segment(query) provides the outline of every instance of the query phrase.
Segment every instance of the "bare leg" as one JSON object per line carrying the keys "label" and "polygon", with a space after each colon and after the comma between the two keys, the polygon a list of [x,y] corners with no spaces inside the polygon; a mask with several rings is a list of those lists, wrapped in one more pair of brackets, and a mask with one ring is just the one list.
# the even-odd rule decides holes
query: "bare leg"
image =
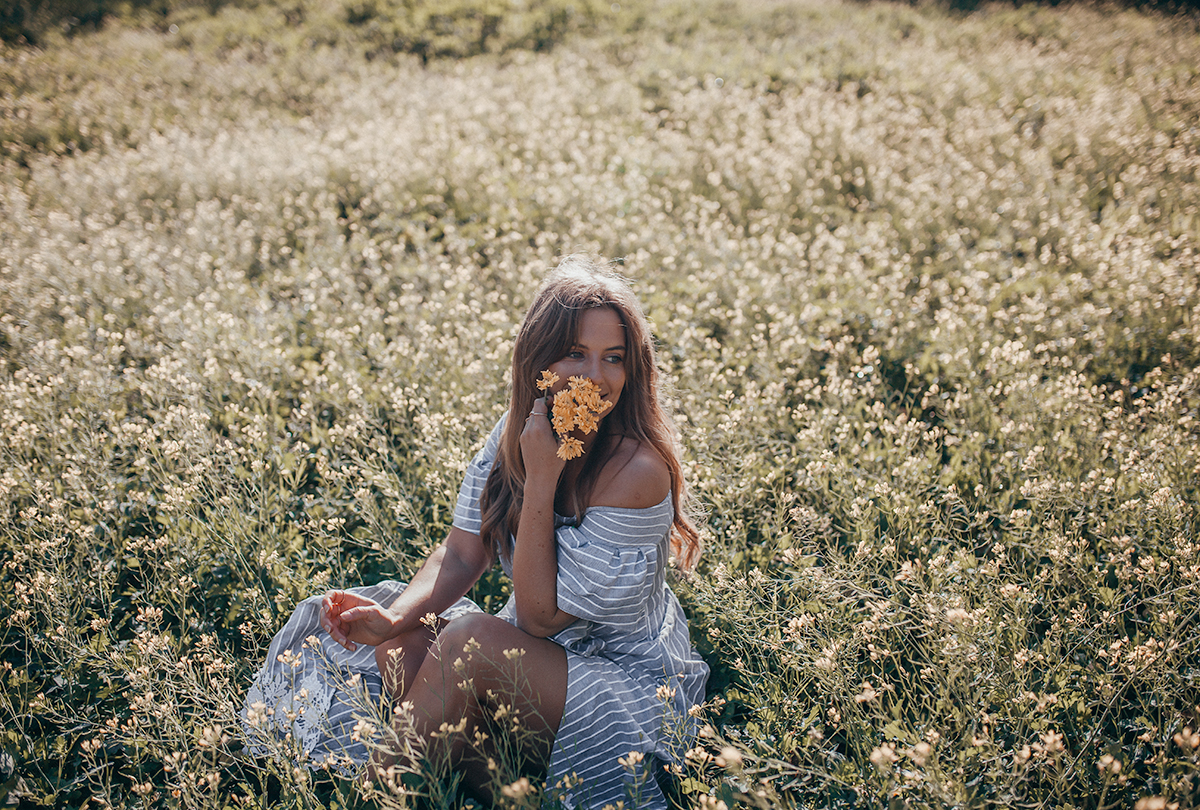
{"label": "bare leg", "polygon": [[[375,659],[383,680],[384,691],[398,701],[404,698],[407,688],[412,682],[436,637],[435,631],[429,627],[422,625],[375,647]],[[438,630],[446,626],[446,620],[439,619]]]}
{"label": "bare leg", "polygon": [[[567,678],[566,652],[556,643],[529,635],[501,619],[485,614],[471,614],[451,621],[438,635],[421,662],[410,687],[402,696],[411,706],[410,721],[427,759],[445,758],[463,769],[468,787],[486,800],[491,799],[496,775],[489,766],[488,757],[515,744],[520,750],[516,757],[525,770],[545,771],[565,705]],[[371,770],[377,775],[396,761],[381,757],[372,759]],[[500,741],[491,738],[494,734],[503,735]],[[478,735],[488,735],[480,745]]]}

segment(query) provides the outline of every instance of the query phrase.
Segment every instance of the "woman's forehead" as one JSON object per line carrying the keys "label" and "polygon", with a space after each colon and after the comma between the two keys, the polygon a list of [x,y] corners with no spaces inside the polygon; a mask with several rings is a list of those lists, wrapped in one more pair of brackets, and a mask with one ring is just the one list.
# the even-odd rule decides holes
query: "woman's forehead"
{"label": "woman's forehead", "polygon": [[626,345],[626,328],[623,320],[614,308],[605,306],[587,309],[581,314],[577,326],[576,343],[608,348]]}

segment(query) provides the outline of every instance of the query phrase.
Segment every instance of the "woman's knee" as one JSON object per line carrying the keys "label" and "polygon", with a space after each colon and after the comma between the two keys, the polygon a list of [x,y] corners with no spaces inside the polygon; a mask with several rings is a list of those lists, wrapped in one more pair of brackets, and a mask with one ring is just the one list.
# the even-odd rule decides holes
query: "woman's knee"
{"label": "woman's knee", "polygon": [[505,624],[502,620],[490,615],[481,613],[470,613],[451,620],[438,634],[437,647],[442,657],[447,657],[452,661],[457,657],[471,657],[495,636],[498,622]]}
{"label": "woman's knee", "polygon": [[480,613],[461,616],[451,621],[439,634],[436,646],[437,658],[446,665],[451,665],[459,675],[478,679],[476,685],[486,689],[503,679],[502,674],[514,669],[529,644],[541,641],[525,634],[513,625],[495,616]]}

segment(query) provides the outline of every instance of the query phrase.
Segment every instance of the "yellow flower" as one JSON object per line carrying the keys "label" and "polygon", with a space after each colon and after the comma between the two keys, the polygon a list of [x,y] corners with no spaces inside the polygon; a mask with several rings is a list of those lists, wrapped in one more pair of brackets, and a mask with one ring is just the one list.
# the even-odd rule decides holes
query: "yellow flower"
{"label": "yellow flower", "polygon": [[584,452],[582,442],[574,437],[568,436],[563,438],[556,453],[560,459],[569,460],[582,456]]}
{"label": "yellow flower", "polygon": [[[600,417],[613,407],[611,402],[601,399],[598,386],[590,378],[571,376],[567,387],[554,395],[552,410],[552,426],[556,434],[563,438],[557,452],[558,457],[568,461],[583,454],[582,442],[578,439],[567,435],[576,428],[586,435],[597,430]],[[546,390],[560,379],[551,371],[545,370],[537,384],[541,390]]]}
{"label": "yellow flower", "polygon": [[559,378],[555,373],[548,369],[542,372],[542,376],[536,383],[538,390],[545,391],[549,389],[558,382]]}
{"label": "yellow flower", "polygon": [[591,433],[597,430],[599,422],[599,414],[589,410],[584,410],[580,409],[575,416],[575,426],[585,434]]}
{"label": "yellow flower", "polygon": [[552,426],[556,434],[560,435],[564,435],[572,430],[574,426],[574,415],[565,408],[555,407],[552,416]]}
{"label": "yellow flower", "polygon": [[501,792],[506,798],[515,799],[519,799],[523,798],[531,793],[533,789],[532,785],[527,777],[522,777],[514,782],[501,788]]}
{"label": "yellow flower", "polygon": [[628,770],[634,770],[644,760],[644,755],[641,751],[631,750],[627,756],[618,758],[618,763]]}

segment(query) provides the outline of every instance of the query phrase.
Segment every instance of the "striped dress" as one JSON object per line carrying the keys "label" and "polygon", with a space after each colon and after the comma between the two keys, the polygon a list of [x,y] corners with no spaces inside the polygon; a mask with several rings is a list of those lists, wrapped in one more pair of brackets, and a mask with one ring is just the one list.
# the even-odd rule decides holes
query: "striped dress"
{"label": "striped dress", "polygon": [[[622,801],[626,807],[666,808],[666,801],[658,781],[666,763],[680,762],[697,729],[687,710],[703,701],[708,668],[691,647],[684,612],[666,583],[669,536],[674,514],[670,495],[657,505],[641,509],[600,506],[588,508],[579,526],[556,517],[558,607],[579,619],[551,638],[566,650],[568,673],[566,703],[548,769],[547,787],[572,808],[599,808]],[[360,647],[357,653],[346,652],[319,629],[319,596],[306,601],[273,642],[268,658],[247,699],[246,718],[256,700],[260,706],[256,734],[267,726],[298,739],[305,754],[317,762],[340,756],[355,762],[365,761],[366,752],[352,731],[362,713],[345,707],[344,685],[353,680],[353,688],[378,695],[381,687],[371,647]],[[456,505],[453,526],[477,535],[481,527],[479,497],[498,450],[503,417],[467,470]],[[387,605],[404,587],[397,583],[383,583],[370,589],[357,589]],[[307,677],[303,724],[278,719],[298,716],[299,684]],[[448,618],[478,608],[464,598],[443,615]],[[511,599],[497,615],[515,624],[515,609]],[[264,722],[262,704],[272,711]],[[509,564],[501,555],[502,565],[511,576]]]}

